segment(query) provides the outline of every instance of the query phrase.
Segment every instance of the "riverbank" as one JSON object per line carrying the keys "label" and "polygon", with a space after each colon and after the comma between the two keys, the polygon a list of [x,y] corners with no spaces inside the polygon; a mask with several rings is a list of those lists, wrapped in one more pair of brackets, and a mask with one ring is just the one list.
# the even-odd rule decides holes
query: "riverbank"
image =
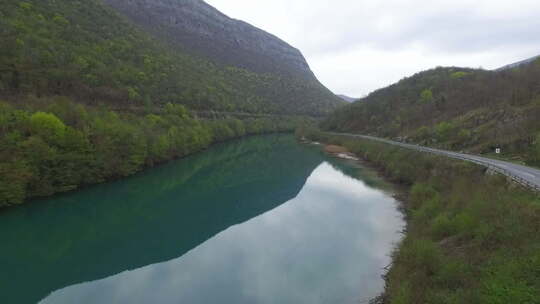
{"label": "riverbank", "polygon": [[376,173],[352,161],[337,159],[321,153],[319,146],[299,144],[291,134],[272,134],[245,138],[214,145],[206,150],[117,181],[98,185],[3,210],[0,225],[0,241],[7,244],[0,253],[3,267],[0,277],[1,303],[78,303],[83,304],[106,303],[293,303],[303,304],[356,303],[379,294],[384,286],[383,268],[390,263],[389,253],[400,239],[404,221],[392,196],[392,187],[377,177]]}
{"label": "riverbank", "polygon": [[382,298],[382,303],[472,303],[540,303],[540,199],[533,193],[519,187],[500,176],[491,174],[481,167],[473,164],[422,153],[368,140],[329,136],[315,131],[303,132],[303,136],[316,141],[343,147],[379,167],[390,180],[410,189],[405,206],[408,225],[406,236],[393,255],[393,263],[386,277],[386,291]]}

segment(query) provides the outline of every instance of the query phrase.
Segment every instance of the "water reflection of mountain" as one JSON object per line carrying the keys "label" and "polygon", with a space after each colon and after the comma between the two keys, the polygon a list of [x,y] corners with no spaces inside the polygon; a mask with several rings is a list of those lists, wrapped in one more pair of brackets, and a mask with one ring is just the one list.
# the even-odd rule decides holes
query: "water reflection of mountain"
{"label": "water reflection of mountain", "polygon": [[310,174],[324,160],[320,153],[296,144],[292,136],[278,135],[252,138],[218,146],[200,154],[149,171],[134,177],[114,183],[101,185],[9,210],[0,216],[0,233],[2,269],[0,273],[0,303],[35,303],[52,292],[70,285],[99,279],[129,270],[179,257],[230,226],[241,223],[270,210],[295,197],[302,188]]}
{"label": "water reflection of mountain", "polygon": [[333,168],[339,171],[345,175],[352,178],[361,180],[365,184],[369,187],[381,190],[391,191],[392,188],[390,184],[387,183],[378,175],[376,171],[366,167],[362,165],[361,161],[353,160],[348,160],[332,157],[325,159]]}

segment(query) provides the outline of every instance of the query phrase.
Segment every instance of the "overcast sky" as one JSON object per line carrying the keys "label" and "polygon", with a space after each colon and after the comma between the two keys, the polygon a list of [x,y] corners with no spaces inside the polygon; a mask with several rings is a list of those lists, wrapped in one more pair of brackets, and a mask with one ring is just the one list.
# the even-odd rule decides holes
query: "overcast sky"
{"label": "overcast sky", "polygon": [[210,4],[231,17],[248,22],[279,37],[300,50],[321,82],[337,94],[344,94],[354,97],[360,97],[374,90],[388,85],[420,71],[438,66],[457,66],[494,68],[540,54],[540,0],[334,0],[205,0]]}

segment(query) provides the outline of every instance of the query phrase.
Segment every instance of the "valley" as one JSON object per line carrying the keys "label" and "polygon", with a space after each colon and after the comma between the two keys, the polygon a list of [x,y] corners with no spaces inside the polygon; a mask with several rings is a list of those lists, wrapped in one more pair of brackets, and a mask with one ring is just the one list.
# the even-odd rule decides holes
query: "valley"
{"label": "valley", "polygon": [[0,304],[126,303],[353,304],[540,304],[540,66],[537,12],[540,6],[534,2],[505,4],[501,2],[486,3],[391,1],[343,1],[335,5],[323,1],[127,0],[1,0],[0,5],[0,228]]}

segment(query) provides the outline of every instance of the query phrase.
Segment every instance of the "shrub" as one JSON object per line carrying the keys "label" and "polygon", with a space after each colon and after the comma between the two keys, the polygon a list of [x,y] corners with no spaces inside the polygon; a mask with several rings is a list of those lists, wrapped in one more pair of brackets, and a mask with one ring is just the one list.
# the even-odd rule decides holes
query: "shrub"
{"label": "shrub", "polygon": [[412,298],[411,294],[411,290],[408,284],[401,284],[397,293],[392,299],[390,303],[393,304],[406,304],[411,303],[411,298]]}
{"label": "shrub", "polygon": [[441,289],[433,290],[428,293],[426,301],[423,303],[428,304],[462,304],[465,296],[463,290],[457,290],[455,291],[442,288]]}
{"label": "shrub", "polygon": [[421,142],[426,140],[432,137],[432,133],[430,128],[426,126],[422,126],[414,132],[413,136],[415,140]]}
{"label": "shrub", "polygon": [[[484,283],[480,292],[479,298],[477,303],[482,304],[497,304],[520,303],[538,303],[540,293],[533,286],[529,286],[527,282],[517,279],[506,273],[497,272],[491,275]],[[523,267],[527,267],[527,265],[522,265]]]}
{"label": "shrub", "polygon": [[424,183],[417,183],[413,185],[413,186],[410,192],[409,200],[413,209],[417,209],[424,203],[431,200],[439,200],[439,193],[431,185]]}
{"label": "shrub", "polygon": [[412,240],[403,247],[399,256],[410,269],[417,270],[423,270],[428,275],[433,275],[440,266],[441,260],[442,259],[441,252],[437,244],[430,240],[426,239],[419,239],[415,240]]}
{"label": "shrub", "polygon": [[470,266],[459,260],[455,259],[445,259],[441,266],[438,270],[436,275],[435,282],[442,288],[454,290],[458,288],[466,286],[466,281],[470,276]]}
{"label": "shrub", "polygon": [[451,139],[455,131],[455,127],[452,123],[448,122],[442,122],[435,126],[435,130],[437,137],[437,139],[441,142],[445,142]]}
{"label": "shrub", "polygon": [[456,234],[457,230],[456,223],[445,214],[444,213],[438,215],[431,223],[430,229],[432,234],[436,240],[442,239]]}
{"label": "shrub", "polygon": [[475,231],[476,226],[477,228],[478,223],[476,218],[475,218],[470,214],[466,212],[461,212],[455,216],[454,221],[454,226],[456,230],[456,233],[464,235],[472,235]]}
{"label": "shrub", "polygon": [[437,215],[438,212],[442,209],[442,205],[439,196],[437,196],[422,203],[420,208],[413,212],[413,218],[416,223],[428,224],[433,217]]}
{"label": "shrub", "polygon": [[31,177],[31,173],[26,164],[20,161],[5,163],[0,163],[0,207],[2,207],[22,203],[26,197],[26,188]]}

